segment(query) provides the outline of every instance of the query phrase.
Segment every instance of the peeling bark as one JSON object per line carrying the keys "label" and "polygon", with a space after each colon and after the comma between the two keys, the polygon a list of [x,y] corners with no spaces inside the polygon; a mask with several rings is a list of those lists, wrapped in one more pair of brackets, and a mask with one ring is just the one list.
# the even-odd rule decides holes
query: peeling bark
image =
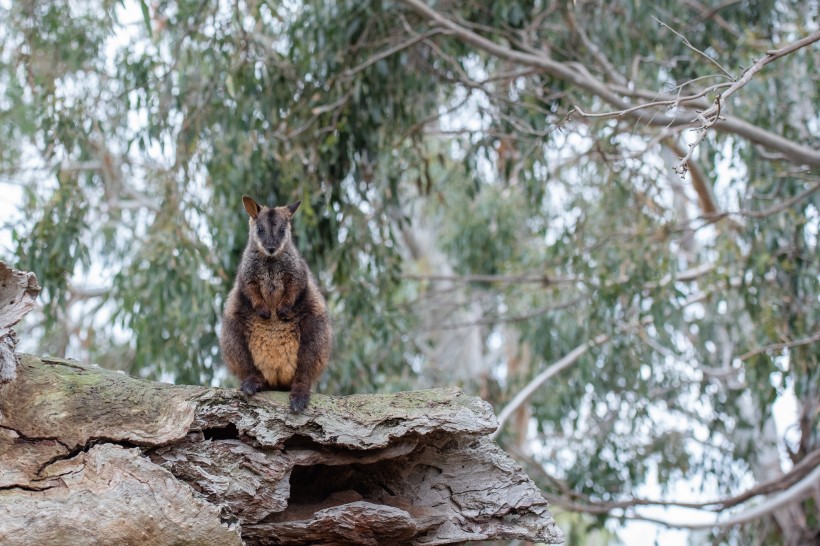
{"label": "peeling bark", "polygon": [[220,508],[199,498],[191,488],[176,479],[170,472],[142,457],[139,449],[126,449],[111,443],[103,443],[69,458],[61,458],[46,466],[30,484],[35,484],[36,490],[16,487],[0,491],[0,543],[8,545],[55,544],[158,544],[237,545],[242,543],[236,524],[223,523]]}
{"label": "peeling bark", "polygon": [[0,384],[14,380],[17,363],[17,358],[14,352],[16,341],[15,332],[10,329],[16,324],[33,308],[36,297],[40,290],[36,277],[33,273],[18,271],[7,266],[4,262],[0,261]]}
{"label": "peeling bark", "polygon": [[399,393],[337,397],[315,395],[303,415],[289,412],[286,392],[264,392],[248,399],[235,390],[158,384],[78,362],[22,355],[15,380],[0,387],[0,544],[294,544],[327,543],[389,544],[446,544],[469,540],[516,539],[552,543],[563,540],[539,491],[517,464],[487,437],[498,425],[489,405],[454,388]]}

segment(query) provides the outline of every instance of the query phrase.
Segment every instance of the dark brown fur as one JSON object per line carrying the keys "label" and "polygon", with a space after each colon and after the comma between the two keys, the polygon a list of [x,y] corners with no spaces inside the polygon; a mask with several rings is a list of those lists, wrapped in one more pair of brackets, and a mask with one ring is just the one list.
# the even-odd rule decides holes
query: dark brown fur
{"label": "dark brown fur", "polygon": [[245,195],[243,202],[250,217],[249,239],[240,264],[235,284],[226,303],[220,340],[222,355],[230,370],[241,382],[242,389],[248,396],[264,389],[290,389],[290,408],[300,413],[308,404],[311,387],[327,366],[332,343],[332,335],[325,302],[304,260],[291,240],[290,221],[300,202],[283,207],[268,208],[260,205]]}

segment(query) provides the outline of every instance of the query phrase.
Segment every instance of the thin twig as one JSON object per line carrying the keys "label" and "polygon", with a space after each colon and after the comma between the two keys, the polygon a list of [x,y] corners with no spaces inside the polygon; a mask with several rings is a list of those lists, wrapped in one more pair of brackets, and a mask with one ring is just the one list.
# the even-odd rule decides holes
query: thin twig
{"label": "thin twig", "polygon": [[673,99],[659,100],[640,104],[630,108],[614,111],[598,113],[587,113],[582,111],[579,107],[575,106],[574,110],[584,117],[592,118],[619,117],[644,109],[662,106],[679,106],[686,102],[698,99],[717,89],[731,86],[731,83],[726,82],[710,86],[698,93]]}
{"label": "thin twig", "polygon": [[570,300],[560,303],[542,306],[525,313],[514,315],[508,315],[488,318],[484,318],[460,323],[444,324],[436,327],[436,329],[443,330],[451,330],[479,326],[493,326],[502,323],[509,323],[527,321],[552,311],[556,311],[572,307],[582,302],[585,297],[577,297]]}
{"label": "thin twig", "polygon": [[672,32],[680,38],[687,47],[704,57],[716,66],[727,76],[732,80],[736,78],[727,70],[716,60],[704,52],[695,47],[689,42],[687,38],[675,30],[670,26],[663,22],[653,15],[652,18],[658,23]]}
{"label": "thin twig", "polygon": [[424,33],[415,35],[409,39],[386,50],[377,54],[355,67],[344,71],[343,77],[347,78],[351,77],[377,62],[395,54],[435,35],[445,33],[444,29],[433,29]]}
{"label": "thin twig", "polygon": [[723,17],[718,14],[719,11],[733,4],[741,2],[738,0],[729,0],[710,9],[705,6],[696,0],[683,0],[684,4],[688,5],[696,10],[700,13],[700,17],[697,23],[711,19],[722,28],[736,37],[740,37],[740,32],[734,27],[729,24]]}
{"label": "thin twig", "polygon": [[765,352],[785,349],[814,343],[820,340],[820,331],[817,331],[806,338],[795,340],[790,342],[786,342],[768,345],[747,352],[737,357],[738,360],[743,361],[757,355]]}
{"label": "thin twig", "polygon": [[786,200],[779,204],[760,211],[741,210],[738,214],[744,216],[754,218],[759,218],[766,217],[786,209],[808,197],[819,189],[820,189],[820,184],[815,184],[802,192]]}
{"label": "thin twig", "polygon": [[799,49],[812,44],[820,40],[820,30],[815,32],[803,38],[776,50],[769,50],[765,56],[756,62],[733,84],[716,98],[713,105],[698,116],[703,124],[696,129],[698,135],[694,142],[689,145],[689,150],[676,167],[675,171],[682,175],[688,170],[686,165],[698,145],[704,140],[708,128],[719,122],[722,105],[726,99],[748,83],[754,75],[768,64]]}
{"label": "thin twig", "polygon": [[517,275],[486,275],[482,274],[466,275],[422,274],[402,274],[401,278],[411,280],[434,281],[447,281],[469,283],[469,282],[482,283],[535,283],[547,286],[564,283],[572,283],[577,281],[578,277],[552,277],[548,275],[531,275],[527,274]]}
{"label": "thin twig", "polygon": [[[735,211],[726,211],[714,214],[705,214],[698,217],[686,224],[682,224],[674,229],[678,230],[696,221],[699,220],[705,221],[705,225],[710,225],[731,216],[737,216],[753,218],[764,218],[783,211],[797,203],[805,199],[815,192],[820,190],[820,184],[815,184],[802,192],[774,206],[758,211],[744,209]],[[685,229],[691,229],[689,226]]]}

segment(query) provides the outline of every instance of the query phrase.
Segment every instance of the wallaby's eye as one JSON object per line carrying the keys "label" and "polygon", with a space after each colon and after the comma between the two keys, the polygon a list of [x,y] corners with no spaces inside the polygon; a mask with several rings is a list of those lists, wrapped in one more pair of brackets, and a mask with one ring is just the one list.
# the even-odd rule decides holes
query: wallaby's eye
{"label": "wallaby's eye", "polygon": [[260,226],[258,226],[256,231],[259,235],[263,234],[263,228]]}
{"label": "wallaby's eye", "polygon": [[279,235],[282,236],[284,235],[286,230],[285,229],[283,226],[279,231]]}

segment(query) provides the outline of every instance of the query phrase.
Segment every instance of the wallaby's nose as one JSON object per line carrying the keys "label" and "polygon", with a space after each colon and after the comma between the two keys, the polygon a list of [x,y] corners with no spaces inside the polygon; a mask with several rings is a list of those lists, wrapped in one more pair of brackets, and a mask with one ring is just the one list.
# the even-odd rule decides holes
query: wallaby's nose
{"label": "wallaby's nose", "polygon": [[270,247],[266,247],[266,249],[269,254],[273,254],[275,252],[276,248],[272,246],[268,246]]}

